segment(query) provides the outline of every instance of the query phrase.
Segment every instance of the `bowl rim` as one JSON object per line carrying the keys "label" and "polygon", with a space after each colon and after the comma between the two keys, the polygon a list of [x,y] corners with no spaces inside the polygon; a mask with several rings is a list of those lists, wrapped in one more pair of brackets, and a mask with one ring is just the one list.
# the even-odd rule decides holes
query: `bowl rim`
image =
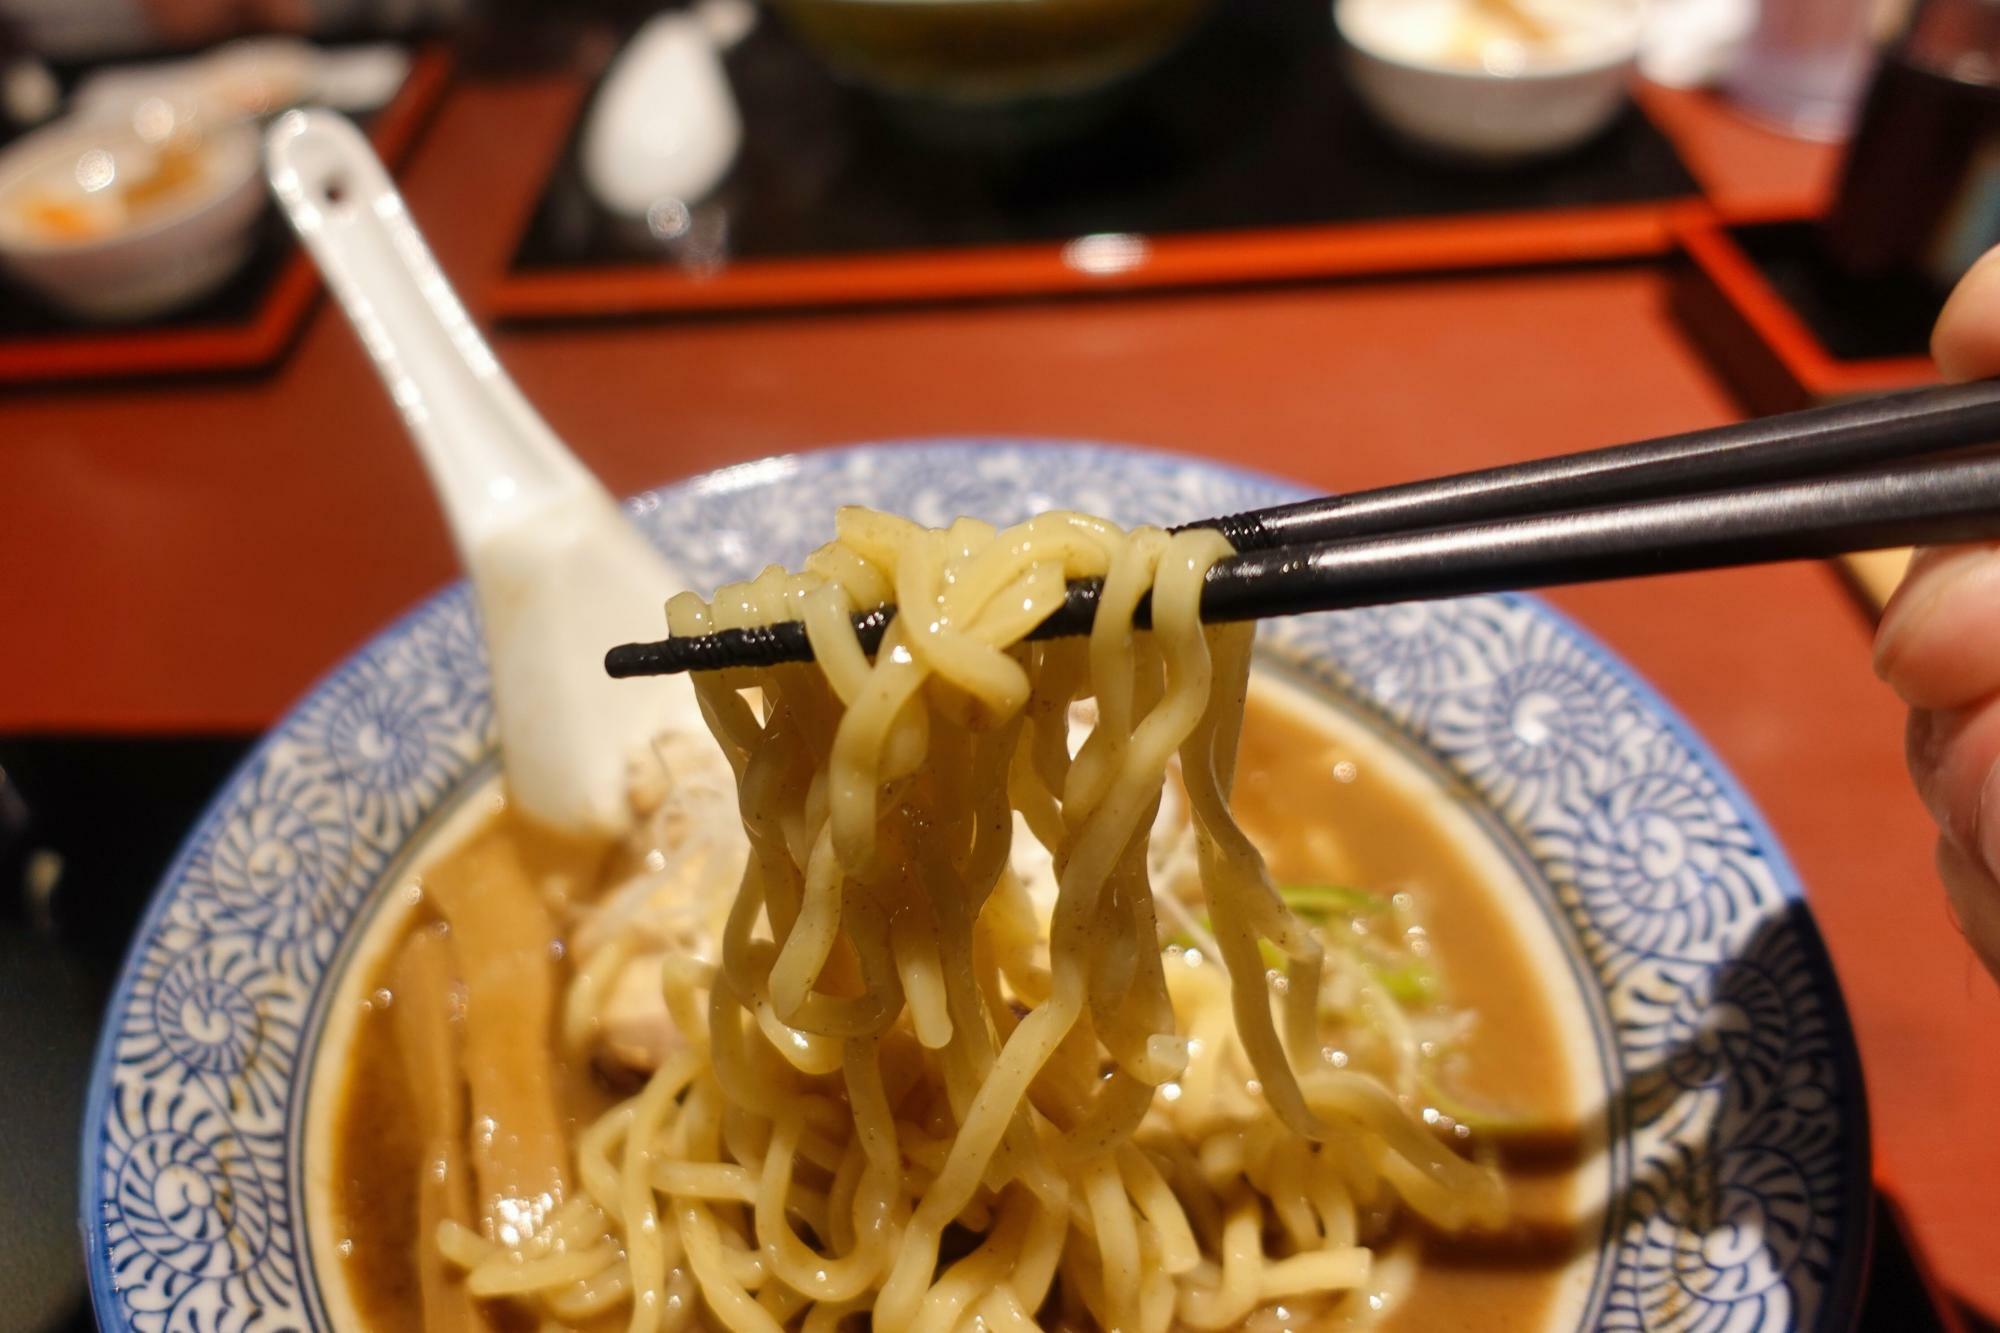
{"label": "bowl rim", "polygon": [[[214,143],[241,147],[240,153],[213,153],[235,168],[220,174],[185,200],[177,201],[137,225],[78,240],[45,239],[31,235],[12,235],[0,228],[0,253],[23,260],[102,254],[150,241],[226,207],[259,181],[262,168],[257,129],[251,121],[229,121],[205,131]],[[0,151],[0,209],[12,206],[11,194],[31,172],[61,151],[65,143],[80,140],[102,142],[115,137],[137,142],[137,134],[105,117],[66,118],[38,129]]]}
{"label": "bowl rim", "polygon": [[1500,71],[1388,52],[1357,34],[1347,19],[1348,12],[1367,0],[1331,0],[1332,23],[1343,44],[1352,52],[1392,68],[1474,84],[1494,85],[1534,85],[1635,67],[1643,42],[1645,0],[1621,0],[1631,19],[1627,36],[1603,53],[1548,63],[1528,62],[1515,71]]}

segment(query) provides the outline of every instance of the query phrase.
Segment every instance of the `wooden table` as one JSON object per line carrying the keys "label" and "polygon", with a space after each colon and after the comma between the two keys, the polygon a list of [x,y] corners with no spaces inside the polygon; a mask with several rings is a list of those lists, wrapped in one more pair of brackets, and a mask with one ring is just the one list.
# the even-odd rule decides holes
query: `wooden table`
{"label": "wooden table", "polygon": [[[1740,410],[1666,314],[1664,272],[1636,266],[1054,303],[501,333],[497,347],[529,396],[613,489],[632,489],[775,451],[938,433],[1025,434],[1139,442],[1346,489],[1724,421]],[[19,393],[0,398],[0,730],[248,728],[265,724],[360,639],[454,574],[452,557],[415,460],[349,331],[323,308],[286,364],[268,379]],[[1828,567],[1800,565],[1571,590],[1554,599],[1650,677],[1718,748],[1765,809],[1799,865],[1849,998],[1869,1077],[1878,1162],[1949,1285],[1986,1312],[2000,1314],[2000,1134],[2000,999],[1955,932],[1931,872],[1929,826],[1902,773],[1900,708],[1869,672],[1867,621]],[[456,89],[404,176],[410,204],[471,301],[503,261],[581,90],[554,80]],[[1743,211],[1785,208],[1825,190],[1830,157],[1745,127],[1697,96],[1653,98],[1711,192]]]}

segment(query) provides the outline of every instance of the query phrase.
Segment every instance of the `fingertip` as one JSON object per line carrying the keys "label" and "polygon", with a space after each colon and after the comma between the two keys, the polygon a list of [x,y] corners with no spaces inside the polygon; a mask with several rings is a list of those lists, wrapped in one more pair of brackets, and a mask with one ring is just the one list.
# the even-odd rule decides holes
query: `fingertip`
{"label": "fingertip", "polygon": [[1886,606],[1876,632],[1872,663],[1875,673],[1914,708],[1955,708],[2000,691],[2000,550],[1989,543],[1924,552]]}
{"label": "fingertip", "polygon": [[1932,356],[1947,380],[1968,380],[2000,373],[2000,246],[1983,255],[1956,285],[1934,327],[1932,339]]}
{"label": "fingertip", "polygon": [[1906,759],[1917,794],[1940,829],[1961,846],[1978,852],[1991,840],[2000,865],[2000,787],[1993,779],[2000,766],[2000,695],[1968,708],[1952,710],[1912,710],[1905,739]]}

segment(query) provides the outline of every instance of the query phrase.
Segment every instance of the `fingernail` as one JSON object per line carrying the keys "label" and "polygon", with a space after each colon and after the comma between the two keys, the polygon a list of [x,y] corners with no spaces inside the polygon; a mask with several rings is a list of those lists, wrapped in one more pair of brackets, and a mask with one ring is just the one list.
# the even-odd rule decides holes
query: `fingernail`
{"label": "fingernail", "polygon": [[1886,607],[1875,636],[1872,663],[1877,676],[1897,689],[1897,669],[1913,645],[1922,639],[1950,598],[1951,604],[1961,604],[1967,597],[1984,594],[1990,585],[1995,600],[2000,600],[2000,559],[1984,547],[1960,552],[1922,571],[1911,584],[1898,592]]}

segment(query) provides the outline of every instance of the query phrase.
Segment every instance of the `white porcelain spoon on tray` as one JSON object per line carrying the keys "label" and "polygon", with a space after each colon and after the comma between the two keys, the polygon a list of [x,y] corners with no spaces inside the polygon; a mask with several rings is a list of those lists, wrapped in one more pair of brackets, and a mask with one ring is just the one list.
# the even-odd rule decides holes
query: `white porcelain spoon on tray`
{"label": "white porcelain spoon on tray", "polygon": [[266,170],[277,199],[354,327],[405,422],[439,497],[481,610],[507,782],[517,810],[549,828],[580,836],[612,836],[628,826],[627,760],[661,731],[699,731],[702,725],[691,689],[678,679],[641,691],[605,676],[602,646],[658,633],[665,599],[688,583],[638,532],[608,493],[546,425],[506,375],[442,274],[381,163],[353,124],[335,112],[303,111],[282,116],[266,135]]}

